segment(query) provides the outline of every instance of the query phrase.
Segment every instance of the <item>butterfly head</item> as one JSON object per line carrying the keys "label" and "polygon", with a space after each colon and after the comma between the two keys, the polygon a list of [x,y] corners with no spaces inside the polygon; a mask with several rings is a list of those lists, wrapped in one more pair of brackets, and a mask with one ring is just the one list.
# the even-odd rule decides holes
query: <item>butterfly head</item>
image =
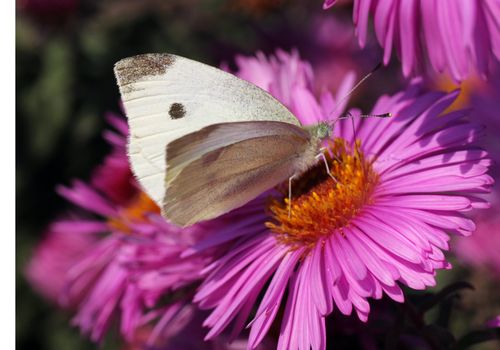
{"label": "butterfly head", "polygon": [[332,125],[329,125],[331,124],[325,122],[321,122],[312,127],[310,131],[312,135],[316,137],[321,140],[323,140],[330,137],[332,133]]}

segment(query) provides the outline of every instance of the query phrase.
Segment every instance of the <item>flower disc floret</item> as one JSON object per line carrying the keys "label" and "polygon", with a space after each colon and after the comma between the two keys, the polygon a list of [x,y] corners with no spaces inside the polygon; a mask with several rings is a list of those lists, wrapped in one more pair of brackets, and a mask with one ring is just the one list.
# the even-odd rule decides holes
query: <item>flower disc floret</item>
{"label": "flower disc floret", "polygon": [[312,247],[318,240],[333,234],[344,234],[343,228],[348,226],[350,222],[362,209],[365,204],[370,204],[373,191],[378,181],[378,176],[360,149],[359,141],[354,147],[349,147],[344,139],[336,138],[330,142],[325,155],[330,171],[334,178],[328,175],[325,165],[322,161],[292,184],[292,193],[297,191],[297,196],[292,197],[291,205],[286,192],[282,199],[273,199],[268,208],[273,215],[273,220],[265,225],[274,232],[278,241],[293,248]]}

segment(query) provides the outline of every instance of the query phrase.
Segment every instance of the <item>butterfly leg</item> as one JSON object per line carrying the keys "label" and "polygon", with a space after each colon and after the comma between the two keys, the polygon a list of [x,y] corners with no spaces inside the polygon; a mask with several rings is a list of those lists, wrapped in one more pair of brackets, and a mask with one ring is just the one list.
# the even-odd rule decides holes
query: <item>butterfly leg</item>
{"label": "butterfly leg", "polygon": [[338,181],[333,175],[330,170],[328,163],[323,151],[324,151],[324,148],[320,149],[321,152],[316,156],[316,160],[317,159],[321,157],[323,159],[326,169],[328,175],[337,183],[338,183]]}
{"label": "butterfly leg", "polygon": [[289,198],[288,205],[288,218],[292,217],[291,216],[291,211],[292,193],[292,181],[296,176],[296,174],[295,174],[290,177],[289,178],[289,191],[288,200]]}
{"label": "butterfly leg", "polygon": [[[342,163],[342,160],[338,157],[336,156],[338,155],[332,154],[330,152],[330,154],[338,163]],[[318,150],[322,153],[320,154],[324,154],[324,151],[328,150],[327,149],[326,147],[322,147]],[[319,154],[318,154],[317,157],[321,155]],[[328,165],[327,166],[328,168]]]}

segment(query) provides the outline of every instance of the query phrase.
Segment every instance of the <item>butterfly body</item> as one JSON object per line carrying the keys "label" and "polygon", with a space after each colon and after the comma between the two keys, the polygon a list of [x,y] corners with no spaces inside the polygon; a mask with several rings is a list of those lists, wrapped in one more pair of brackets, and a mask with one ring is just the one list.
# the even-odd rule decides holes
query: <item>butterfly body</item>
{"label": "butterfly body", "polygon": [[331,127],[328,123],[318,123],[318,124],[310,126],[303,128],[310,134],[309,142],[308,146],[302,152],[299,159],[296,163],[296,167],[294,173],[290,176],[294,175],[298,176],[304,173],[311,168],[317,164],[318,160],[318,156],[321,152],[322,142],[330,136],[332,132]]}
{"label": "butterfly body", "polygon": [[320,151],[321,141],[330,135],[330,125],[323,123],[304,128],[295,116],[279,102],[263,90],[224,71],[178,56],[167,54],[146,54],[125,59],[115,64],[115,72],[130,127],[129,156],[133,171],[142,187],[161,206],[164,217],[181,226],[188,226],[197,222],[214,218],[242,205],[292,176],[303,173],[317,162],[316,157]]}

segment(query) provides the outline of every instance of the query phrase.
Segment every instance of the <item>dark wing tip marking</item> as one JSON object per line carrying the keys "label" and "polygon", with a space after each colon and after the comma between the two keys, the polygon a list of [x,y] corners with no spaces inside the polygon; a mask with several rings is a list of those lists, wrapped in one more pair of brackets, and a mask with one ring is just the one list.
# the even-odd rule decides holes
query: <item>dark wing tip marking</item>
{"label": "dark wing tip marking", "polygon": [[183,104],[179,103],[172,103],[170,107],[169,112],[168,112],[172,120],[173,119],[179,119],[184,117],[186,113],[185,109]]}
{"label": "dark wing tip marking", "polygon": [[164,74],[168,68],[175,62],[175,55],[154,53],[152,54],[142,54],[126,58],[119,61],[115,64],[114,69],[115,75],[120,86],[123,86],[137,81],[144,77]]}

